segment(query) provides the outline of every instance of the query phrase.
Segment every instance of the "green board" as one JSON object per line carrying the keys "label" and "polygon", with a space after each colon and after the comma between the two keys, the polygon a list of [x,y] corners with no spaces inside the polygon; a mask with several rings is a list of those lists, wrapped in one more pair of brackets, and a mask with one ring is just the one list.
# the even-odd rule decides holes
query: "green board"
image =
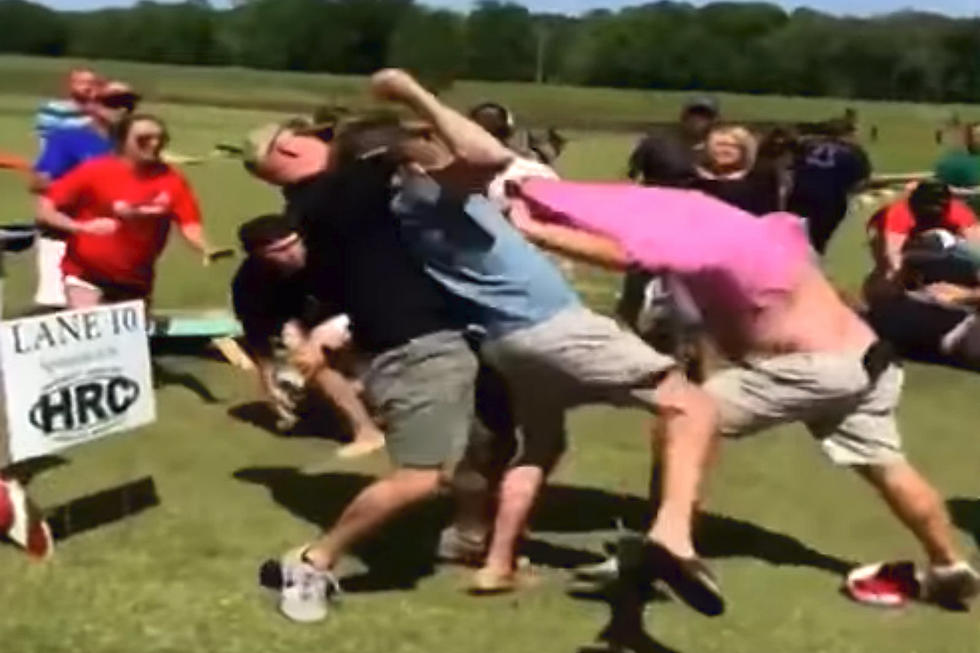
{"label": "green board", "polygon": [[240,324],[231,312],[223,309],[202,309],[198,310],[184,309],[163,309],[153,311],[150,321],[150,334],[155,337],[174,338],[200,338],[239,337],[243,332]]}

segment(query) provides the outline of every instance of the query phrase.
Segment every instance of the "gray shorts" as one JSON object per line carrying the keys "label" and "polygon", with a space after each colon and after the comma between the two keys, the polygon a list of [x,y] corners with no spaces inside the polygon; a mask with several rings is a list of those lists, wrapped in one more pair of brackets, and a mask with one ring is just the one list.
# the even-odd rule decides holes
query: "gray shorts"
{"label": "gray shorts", "polygon": [[895,364],[890,364],[873,384],[862,363],[862,353],[802,353],[771,357],[715,373],[703,385],[718,405],[722,435],[736,436],[747,435],[778,424],[801,421],[820,442],[825,454],[837,465],[881,465],[899,461],[904,458],[895,416],[903,381],[903,371]]}
{"label": "gray shorts", "polygon": [[473,415],[474,387],[478,360],[460,332],[444,331],[417,338],[400,347],[387,351],[372,358],[363,376],[366,400],[384,425],[387,451],[399,467],[434,468],[453,465],[461,457],[466,445]]}
{"label": "gray shorts", "polygon": [[564,414],[567,409],[579,405],[597,403],[639,407],[654,413],[656,409],[656,388],[665,373],[677,367],[674,359],[655,350],[611,319],[597,314],[583,307],[577,306],[565,310],[541,323],[486,342],[482,349],[483,358],[504,376],[510,390],[515,417],[521,431],[523,450],[518,460],[530,464],[552,465],[564,448],[565,438]]}

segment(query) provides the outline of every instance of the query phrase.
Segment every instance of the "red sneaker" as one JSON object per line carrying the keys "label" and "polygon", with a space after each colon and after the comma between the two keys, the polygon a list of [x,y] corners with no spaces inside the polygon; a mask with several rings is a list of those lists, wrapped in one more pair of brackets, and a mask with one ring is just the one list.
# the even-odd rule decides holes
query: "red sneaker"
{"label": "red sneaker", "polygon": [[50,530],[43,518],[41,512],[28,497],[25,490],[18,481],[0,479],[0,525],[9,539],[21,547],[32,557],[39,560],[47,559],[53,554],[54,546]]}
{"label": "red sneaker", "polygon": [[876,563],[851,570],[845,581],[844,590],[849,597],[858,602],[879,607],[902,607],[910,600],[919,597],[922,588],[917,577],[914,563],[909,561]]}

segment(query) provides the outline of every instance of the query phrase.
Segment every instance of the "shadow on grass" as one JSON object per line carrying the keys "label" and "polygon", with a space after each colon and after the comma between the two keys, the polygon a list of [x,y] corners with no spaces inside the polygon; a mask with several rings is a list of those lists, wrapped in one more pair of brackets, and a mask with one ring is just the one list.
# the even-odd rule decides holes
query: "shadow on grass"
{"label": "shadow on grass", "polygon": [[131,517],[148,509],[157,506],[160,502],[153,479],[149,476],[73,500],[47,510],[47,521],[56,540],[63,540],[78,534]]}
{"label": "shadow on grass", "polygon": [[69,460],[60,456],[52,455],[45,455],[14,463],[4,469],[4,476],[15,479],[25,485],[29,484],[34,477],[48,470],[68,464]]}
{"label": "shadow on grass", "polygon": [[[776,565],[806,566],[838,575],[845,573],[854,566],[854,562],[822,553],[804,544],[794,537],[773,531],[749,522],[722,515],[706,512],[698,516],[695,529],[695,538],[698,550],[707,558],[751,557]],[[563,485],[549,486],[543,496],[533,522],[536,531],[590,531],[610,529],[618,517],[628,529],[643,532],[650,523],[650,508],[648,500],[632,495],[619,495],[597,489]]]}
{"label": "shadow on grass", "polygon": [[286,432],[276,428],[277,415],[270,405],[263,401],[250,401],[231,407],[226,413],[233,419],[260,429],[279,437],[319,437],[342,442],[350,442],[350,437],[342,419],[325,402],[315,401],[304,407],[300,421]]}
{"label": "shadow on grass", "polygon": [[[440,528],[450,519],[450,500],[442,496],[408,511],[354,550],[368,567],[367,573],[344,579],[344,586],[350,591],[373,591],[413,588],[420,578],[430,575],[434,569],[434,552]],[[267,487],[275,501],[300,518],[321,527],[332,525],[347,504],[374,479],[365,475],[346,473],[307,474],[293,467],[243,468],[234,473],[235,479]],[[728,517],[709,514],[701,517],[697,537],[701,551],[708,557],[744,556],[762,559],[772,564],[806,566],[840,574],[853,566],[850,562],[820,553],[804,545],[794,538]],[[533,521],[536,531],[586,532],[609,529],[614,519],[619,516],[631,528],[642,530],[647,521],[647,501],[634,496],[618,496],[601,490],[556,484],[547,489]],[[602,560],[597,553],[534,539],[525,544],[525,551],[533,563],[556,568],[570,568]]]}
{"label": "shadow on grass", "polygon": [[[425,503],[403,515],[384,528],[375,536],[355,547],[354,552],[369,569],[364,573],[343,578],[344,589],[351,592],[366,592],[414,588],[419,580],[434,573],[434,552],[440,527],[447,520],[449,503],[443,499]],[[242,469],[234,473],[235,479],[266,486],[275,501],[300,518],[321,527],[330,525],[353,498],[375,479],[369,476],[348,473],[306,474],[295,468],[279,467]]]}
{"label": "shadow on grass", "polygon": [[980,498],[973,498],[957,497],[947,501],[947,505],[953,522],[960,528],[970,533],[973,537],[977,546],[980,547]]}
{"label": "shadow on grass", "polygon": [[211,338],[207,337],[153,337],[150,341],[151,354],[155,356],[160,355],[167,355],[188,357],[225,363],[224,356],[211,344]]}
{"label": "shadow on grass", "polygon": [[[679,653],[675,650],[656,640],[647,632],[644,622],[644,613],[645,603],[655,597],[642,597],[635,591],[614,584],[598,599],[607,603],[610,610],[609,621],[596,636],[596,642],[576,649],[576,653],[621,653],[628,651],[635,653]],[[574,595],[575,599],[583,597]]]}
{"label": "shadow on grass", "polygon": [[219,399],[211,392],[209,388],[194,375],[187,372],[177,371],[165,365],[161,361],[154,359],[152,363],[153,380],[155,388],[177,385],[191,391],[207,404],[221,403]]}
{"label": "shadow on grass", "polygon": [[[421,578],[431,575],[435,568],[434,554],[440,530],[450,519],[451,503],[448,497],[439,497],[414,508],[384,527],[378,534],[355,547],[354,553],[369,567],[366,573],[343,578],[344,590],[365,592],[413,588]],[[366,475],[344,473],[306,474],[295,468],[249,468],[236,471],[233,476],[239,480],[266,486],[275,501],[300,518],[325,528],[334,522],[348,503],[375,479]],[[600,561],[601,557],[591,552],[534,540],[526,544],[525,551],[534,563],[550,567],[568,568]]]}

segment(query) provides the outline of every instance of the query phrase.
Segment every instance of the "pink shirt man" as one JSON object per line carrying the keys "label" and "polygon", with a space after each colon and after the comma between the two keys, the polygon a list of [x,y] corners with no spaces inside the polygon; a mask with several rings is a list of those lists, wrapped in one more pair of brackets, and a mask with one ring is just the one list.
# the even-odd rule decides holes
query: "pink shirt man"
{"label": "pink shirt man", "polygon": [[771,330],[769,309],[786,300],[810,267],[809,243],[800,219],[784,212],[758,218],[697,191],[641,187],[624,184],[576,183],[529,178],[519,186],[520,196],[538,217],[543,215],[559,223],[612,238],[626,250],[632,262],[652,271],[673,273],[682,281],[710,328],[724,339],[725,333],[742,342],[758,340],[759,336]]}

